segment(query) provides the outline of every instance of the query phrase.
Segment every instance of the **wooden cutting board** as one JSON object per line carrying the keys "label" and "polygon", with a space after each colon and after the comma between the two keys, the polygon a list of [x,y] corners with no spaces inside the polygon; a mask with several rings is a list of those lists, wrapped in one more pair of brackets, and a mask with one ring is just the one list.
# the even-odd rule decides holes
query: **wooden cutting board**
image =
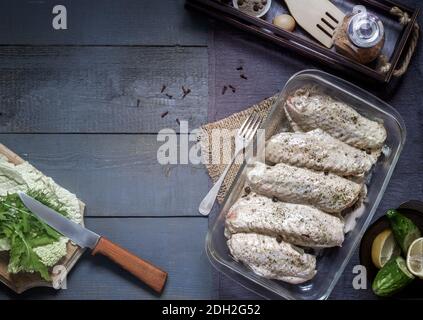
{"label": "wooden cutting board", "polygon": [[[11,274],[7,272],[7,269],[9,258],[8,252],[0,252],[0,281],[18,294],[34,287],[53,287],[53,283],[43,280],[38,273],[27,273]],[[64,266],[68,274],[70,271],[81,256],[85,250],[68,242],[67,247],[67,255],[60,260],[58,264]],[[15,165],[23,163],[23,159],[0,143],[0,154],[6,156],[9,161]],[[81,211],[84,215],[85,205],[83,202],[79,201]],[[52,275],[51,270],[50,273]]]}

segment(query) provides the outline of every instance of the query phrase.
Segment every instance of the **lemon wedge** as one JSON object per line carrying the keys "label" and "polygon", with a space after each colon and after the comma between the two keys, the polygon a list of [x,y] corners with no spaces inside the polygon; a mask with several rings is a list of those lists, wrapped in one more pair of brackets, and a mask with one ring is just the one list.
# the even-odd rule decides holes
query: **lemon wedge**
{"label": "lemon wedge", "polygon": [[423,279],[423,238],[417,238],[410,246],[407,255],[407,267],[412,274],[422,279]]}
{"label": "lemon wedge", "polygon": [[371,255],[373,264],[380,270],[392,257],[400,255],[401,251],[400,247],[397,244],[395,240],[392,231],[389,229],[384,230],[384,231],[377,235],[373,242],[372,246]]}

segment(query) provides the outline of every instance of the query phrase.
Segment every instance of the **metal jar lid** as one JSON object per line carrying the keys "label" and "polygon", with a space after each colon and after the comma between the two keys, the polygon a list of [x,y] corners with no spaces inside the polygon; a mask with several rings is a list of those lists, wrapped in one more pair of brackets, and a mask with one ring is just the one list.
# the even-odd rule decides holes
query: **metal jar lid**
{"label": "metal jar lid", "polygon": [[367,48],[373,47],[379,43],[383,39],[384,35],[384,27],[382,21],[376,16],[366,11],[366,8],[363,6],[355,6],[353,10],[353,15],[350,19],[347,30],[349,38],[352,43],[358,47]]}

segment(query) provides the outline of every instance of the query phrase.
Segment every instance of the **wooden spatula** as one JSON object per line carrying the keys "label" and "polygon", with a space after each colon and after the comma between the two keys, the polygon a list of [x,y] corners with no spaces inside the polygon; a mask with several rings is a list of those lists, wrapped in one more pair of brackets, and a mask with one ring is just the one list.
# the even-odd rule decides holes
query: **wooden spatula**
{"label": "wooden spatula", "polygon": [[292,15],[299,25],[322,44],[329,48],[333,47],[333,36],[336,29],[344,20],[345,14],[328,0],[285,0],[286,3]]}

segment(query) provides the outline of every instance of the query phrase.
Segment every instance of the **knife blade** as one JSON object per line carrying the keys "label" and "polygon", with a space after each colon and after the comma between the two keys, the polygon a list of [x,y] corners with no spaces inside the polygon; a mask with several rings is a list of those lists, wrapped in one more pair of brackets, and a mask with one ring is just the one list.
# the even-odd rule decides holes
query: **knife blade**
{"label": "knife blade", "polygon": [[167,280],[167,273],[148,262],[139,258],[111,241],[80,225],[72,221],[24,193],[25,192],[18,192],[20,199],[27,208],[40,219],[57,231],[74,242],[80,247],[92,249],[92,254],[95,255],[98,253],[107,257],[131,273],[158,293],[161,293]]}
{"label": "knife blade", "polygon": [[17,193],[25,206],[41,220],[63,235],[69,238],[79,246],[84,248],[86,247],[94,249],[100,239],[99,235],[66,218],[62,215],[22,192]]}

